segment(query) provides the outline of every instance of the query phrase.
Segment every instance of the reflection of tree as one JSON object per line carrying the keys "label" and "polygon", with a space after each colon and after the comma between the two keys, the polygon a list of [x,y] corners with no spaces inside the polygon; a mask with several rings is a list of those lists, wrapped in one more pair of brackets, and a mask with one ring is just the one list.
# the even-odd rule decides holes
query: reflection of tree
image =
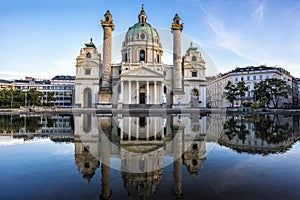
{"label": "reflection of tree", "polygon": [[272,117],[268,115],[266,116],[260,115],[255,119],[254,124],[256,137],[266,141],[269,143],[274,143],[274,144],[282,142],[287,140],[292,132],[292,130],[291,126],[287,123],[280,122],[278,115],[275,115]]}
{"label": "reflection of tree", "polygon": [[247,136],[249,133],[249,131],[246,126],[242,117],[239,123],[238,124],[234,116],[232,116],[224,125],[224,130],[226,135],[228,136],[229,140],[231,140],[237,135],[239,139],[243,141],[244,142],[246,138],[246,134]]}
{"label": "reflection of tree", "polygon": [[27,117],[26,122],[26,130],[29,132],[35,132],[42,127],[42,123],[41,125],[40,120],[38,117]]}
{"label": "reflection of tree", "polygon": [[[254,129],[255,138],[259,138],[265,141],[270,144],[276,144],[282,142],[287,141],[293,131],[291,126],[287,122],[283,122],[281,118],[277,115],[256,115],[258,116],[253,116],[247,120],[247,123],[253,123]],[[241,140],[246,141],[246,136],[251,132],[247,128],[243,117],[231,116],[224,125],[224,131],[230,141],[236,136]]]}

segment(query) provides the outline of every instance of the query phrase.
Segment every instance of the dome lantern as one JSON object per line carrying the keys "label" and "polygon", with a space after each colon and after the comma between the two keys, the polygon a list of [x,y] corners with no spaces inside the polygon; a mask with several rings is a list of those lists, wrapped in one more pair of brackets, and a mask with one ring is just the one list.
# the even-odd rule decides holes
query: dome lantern
{"label": "dome lantern", "polygon": [[147,21],[147,16],[144,10],[144,4],[142,4],[142,9],[138,17],[139,19],[139,23],[146,23]]}

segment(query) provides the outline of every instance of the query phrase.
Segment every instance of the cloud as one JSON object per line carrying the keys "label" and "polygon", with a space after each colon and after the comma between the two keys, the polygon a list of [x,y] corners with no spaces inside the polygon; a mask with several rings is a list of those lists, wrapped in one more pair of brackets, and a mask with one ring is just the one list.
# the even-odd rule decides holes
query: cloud
{"label": "cloud", "polygon": [[262,1],[255,10],[252,14],[252,16],[251,14],[252,18],[260,23],[263,21],[264,17],[264,1]]}

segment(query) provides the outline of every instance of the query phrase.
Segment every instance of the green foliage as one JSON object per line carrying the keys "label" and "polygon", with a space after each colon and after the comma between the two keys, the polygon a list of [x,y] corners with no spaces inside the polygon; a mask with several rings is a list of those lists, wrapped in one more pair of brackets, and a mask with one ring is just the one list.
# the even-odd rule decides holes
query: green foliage
{"label": "green foliage", "polygon": [[251,107],[253,110],[257,109],[261,107],[261,104],[256,102],[252,102],[254,103],[251,103]]}
{"label": "green foliage", "polygon": [[291,92],[291,90],[290,86],[288,86],[284,80],[273,78],[269,79],[267,79],[255,84],[254,91],[254,96],[255,100],[260,102],[262,104],[261,105],[269,107],[271,102],[273,103],[274,108],[278,108],[278,105],[280,98],[288,98],[288,96]]}
{"label": "green foliage", "polygon": [[[25,106],[25,101],[27,100],[27,104],[26,106],[30,106],[34,105],[39,106],[41,105],[41,100],[43,97],[44,96],[43,93],[38,91],[34,88],[35,89],[31,89],[27,92],[24,92],[19,89],[12,90],[14,89],[10,88],[8,89],[4,89],[0,90],[0,108],[18,108],[21,106]],[[55,99],[52,95],[51,100]],[[27,94],[27,98],[26,97]]]}
{"label": "green foliage", "polygon": [[230,81],[228,81],[227,85],[226,85],[224,94],[223,94],[228,101],[233,105],[235,100],[237,99],[237,96],[241,96],[240,97],[242,103],[242,99],[245,95],[248,90],[248,87],[246,86],[244,81],[239,81],[237,85],[235,85]]}
{"label": "green foliage", "polygon": [[48,92],[47,94],[47,98],[45,104],[45,105],[49,106],[53,106],[55,101],[56,101],[56,99],[54,95],[54,92]]}
{"label": "green foliage", "polygon": [[237,91],[237,87],[230,81],[229,80],[225,88],[224,95],[223,93],[224,97],[231,103],[232,107],[234,103],[234,100],[236,100]]}
{"label": "green foliage", "polygon": [[41,100],[43,97],[43,92],[40,92],[35,89],[37,88],[32,88],[34,89],[30,89],[27,93],[27,95],[28,105],[30,106],[34,105],[32,106],[41,106]]}
{"label": "green foliage", "polygon": [[237,88],[237,95],[239,95],[241,99],[242,101],[242,99],[245,95],[248,90],[249,90],[247,86],[246,86],[244,81],[240,81],[239,83],[238,81]]}

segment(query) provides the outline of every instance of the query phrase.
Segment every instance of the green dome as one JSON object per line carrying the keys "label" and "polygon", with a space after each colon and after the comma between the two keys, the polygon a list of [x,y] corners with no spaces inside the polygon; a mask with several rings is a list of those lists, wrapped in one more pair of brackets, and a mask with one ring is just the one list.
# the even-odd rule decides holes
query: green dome
{"label": "green dome", "polygon": [[[156,29],[151,26],[150,24],[145,22],[146,23],[137,23],[130,27],[126,34],[125,41],[128,42],[135,40],[146,40],[154,42],[159,42],[159,35]],[[144,33],[144,37],[143,35]]]}

